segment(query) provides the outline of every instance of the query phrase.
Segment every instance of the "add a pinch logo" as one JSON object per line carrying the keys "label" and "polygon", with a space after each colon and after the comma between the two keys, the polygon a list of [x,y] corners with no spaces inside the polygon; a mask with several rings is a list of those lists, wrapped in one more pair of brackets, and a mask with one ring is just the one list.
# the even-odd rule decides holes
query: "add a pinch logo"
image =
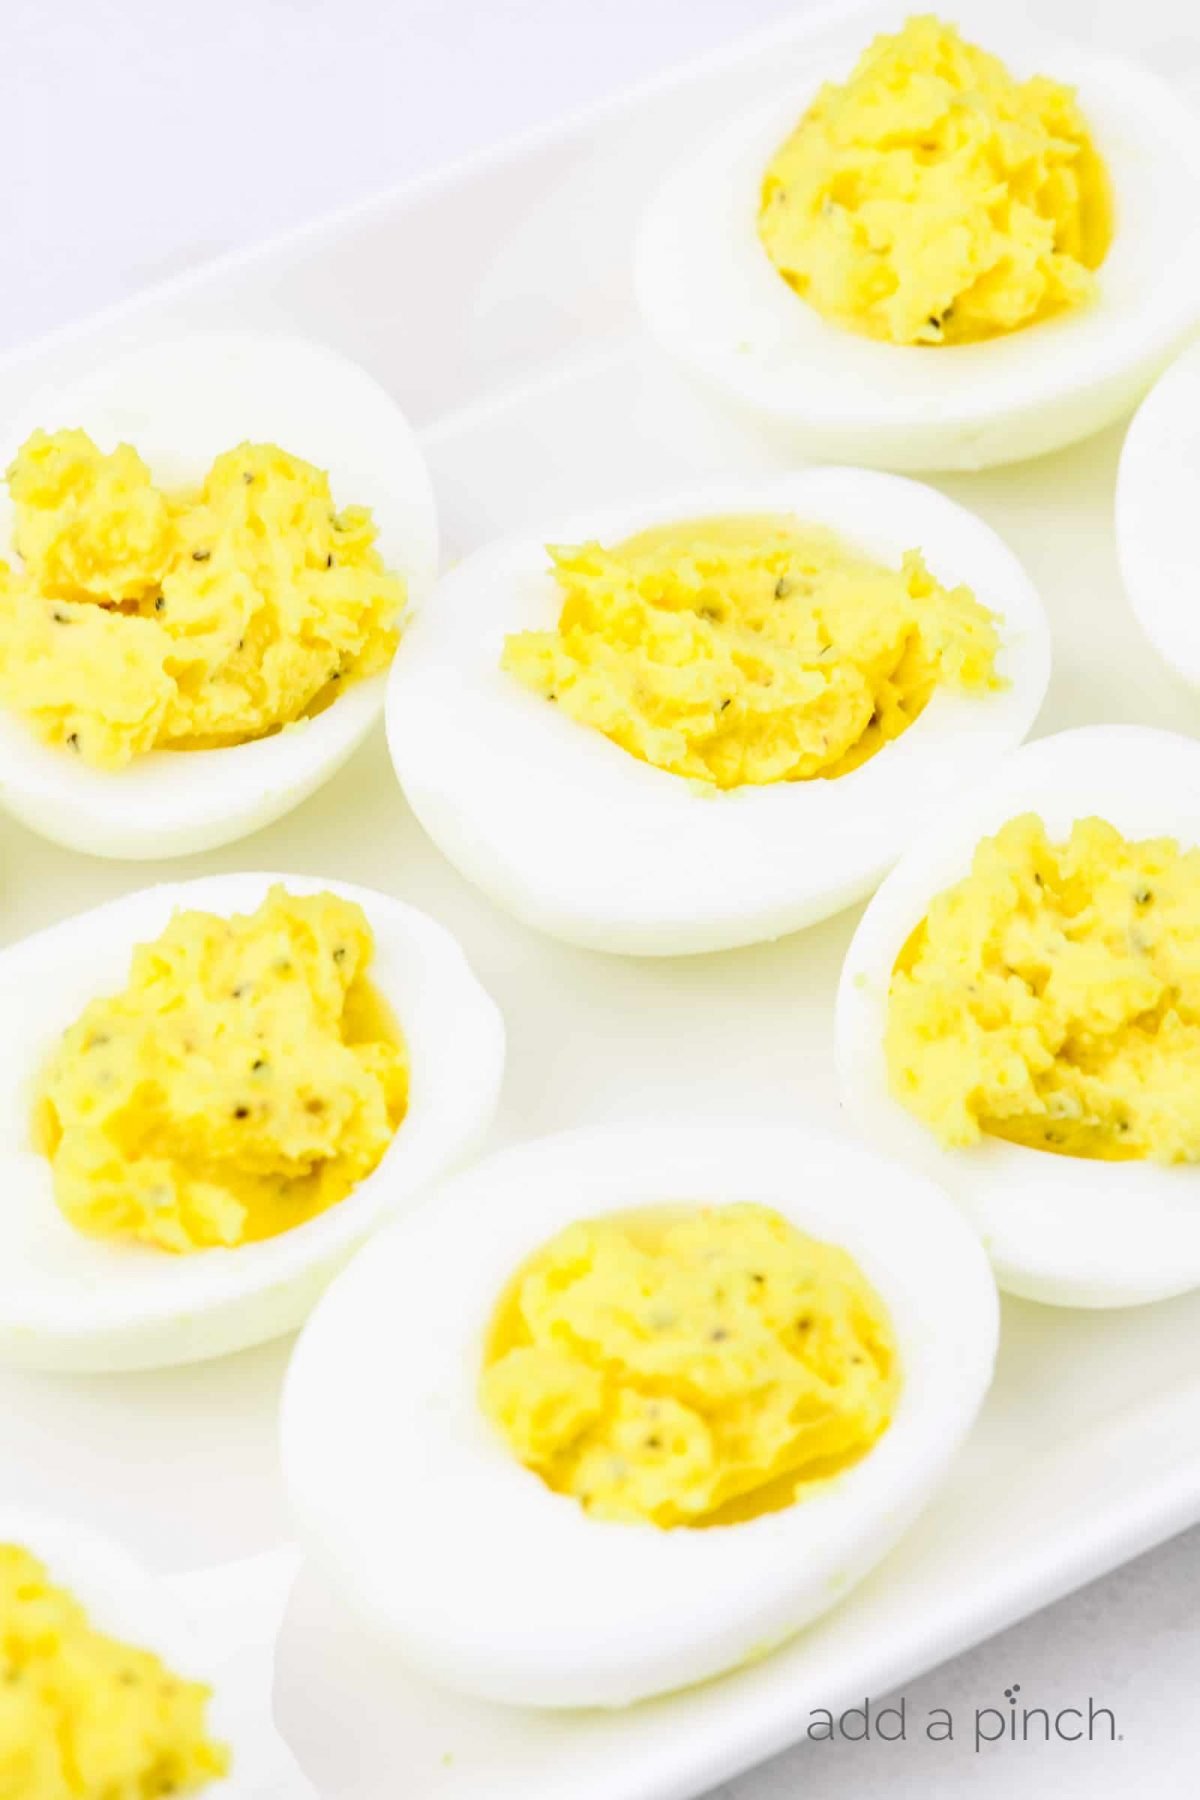
{"label": "add a pinch logo", "polygon": [[969,1742],[976,1754],[996,1744],[1111,1743],[1122,1740],[1113,1711],[1090,1696],[1077,1705],[1026,1705],[1022,1698],[1022,1684],[1016,1681],[1003,1691],[1003,1703],[958,1710],[942,1707],[917,1710],[904,1695],[881,1706],[869,1698],[839,1713],[822,1707],[810,1711],[805,1735],[810,1742],[874,1742],[900,1743],[919,1738],[932,1742]]}

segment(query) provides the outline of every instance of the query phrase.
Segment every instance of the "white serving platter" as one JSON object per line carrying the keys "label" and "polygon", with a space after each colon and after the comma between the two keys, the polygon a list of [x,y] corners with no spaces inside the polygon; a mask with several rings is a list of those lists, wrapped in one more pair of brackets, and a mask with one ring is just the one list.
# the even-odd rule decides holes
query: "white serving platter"
{"label": "white serving platter", "polygon": [[[193,326],[275,327],[322,338],[365,363],[398,397],[424,435],[451,557],[536,518],[718,473],[778,467],[766,446],[688,390],[643,338],[633,309],[628,252],[637,209],[662,168],[717,118],[802,71],[817,36],[861,43],[880,9],[840,6],[434,179],[205,270],[0,363],[0,405],[8,411],[116,349]],[[1008,1303],[997,1383],[973,1438],[923,1522],[842,1608],[763,1664],[688,1694],[622,1714],[549,1716],[496,1710],[437,1693],[371,1646],[307,1570],[296,1584],[281,1634],[275,1701],[283,1728],[321,1793],[363,1800],[684,1800],[791,1742],[814,1706],[842,1706],[885,1691],[1200,1518],[1200,1294],[1156,1307],[1092,1317]],[[498,914],[449,869],[405,809],[379,733],[326,790],[252,840],[194,860],[134,866],[75,857],[0,819],[0,937],[7,941],[146,881],[263,865],[383,887],[431,912],[457,933],[509,1022],[510,1066],[494,1143],[602,1120],[728,1114],[833,1121],[832,1000],[854,913],[773,946],[667,964],[604,958],[542,940]],[[84,1379],[0,1372],[0,1500],[78,1514],[174,1576],[231,1649],[268,1643],[291,1572],[287,1517],[275,1460],[275,1414],[287,1343],[204,1366],[144,1375]],[[937,483],[996,526],[1026,563],[1051,610],[1057,667],[1039,731],[1100,719],[1197,729],[1200,702],[1174,685],[1138,632],[1119,589],[1110,508],[1120,431],[1050,459]],[[1130,9],[1065,3],[1037,13],[1137,48]],[[1196,93],[1200,42],[1158,45],[1160,68]],[[988,0],[968,0],[954,15],[986,34]],[[386,1430],[387,1369],[364,1369]]]}

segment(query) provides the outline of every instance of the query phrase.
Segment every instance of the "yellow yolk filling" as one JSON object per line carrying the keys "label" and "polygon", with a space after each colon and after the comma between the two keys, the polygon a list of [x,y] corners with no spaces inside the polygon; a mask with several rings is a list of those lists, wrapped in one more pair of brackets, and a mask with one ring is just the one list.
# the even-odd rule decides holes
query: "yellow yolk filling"
{"label": "yellow yolk filling", "polygon": [[1108,176],[1071,89],[1041,76],[1017,83],[998,59],[964,42],[954,29],[924,15],[872,43],[845,85],[827,85],[767,166],[757,222],[760,238],[774,266],[794,290],[833,323],[901,345],[961,343],[1009,332],[1091,299],[1113,232]]}
{"label": "yellow yolk filling", "polygon": [[498,1306],[486,1348],[480,1403],[521,1462],[596,1517],[668,1526],[718,1526],[782,1509],[863,1457],[890,1423],[899,1390],[898,1356],[885,1306],[846,1251],[807,1237],[767,1207],[745,1204],[616,1215],[571,1225],[524,1266]]}
{"label": "yellow yolk filling", "polygon": [[77,1600],[52,1583],[44,1567],[24,1547],[0,1543],[0,1800],[160,1800],[161,1795],[194,1793],[228,1773],[229,1753],[208,1738],[205,1723],[210,1688],[173,1675],[156,1655],[106,1637],[94,1629]]}
{"label": "yellow yolk filling", "polygon": [[31,435],[8,471],[21,569],[0,563],[0,701],[25,717],[45,742],[66,747],[97,768],[118,768],[156,747],[183,750],[241,744],[307,718],[334,700],[344,684],[383,669],[396,647],[404,584],[382,564],[370,511],[352,505],[336,511],[326,473],[270,444],[244,444],[218,457],[197,493],[166,494],[157,488],[140,456],[128,444],[103,455],[82,430]]}
{"label": "yellow yolk filling", "polygon": [[886,1054],[892,1092],[948,1146],[971,1145],[987,1132],[1037,1149],[1106,1160],[1147,1158],[1166,1163],[1200,1161],[1200,853],[1163,838],[1129,842],[1113,826],[1093,817],[1075,824],[1065,844],[1051,844],[1041,819],[1027,814],[977,846],[970,875],[937,896],[903,951],[892,976],[886,1027]]}
{"label": "yellow yolk filling", "polygon": [[923,710],[939,681],[975,692],[996,686],[997,621],[963,586],[948,591],[933,578],[916,550],[906,553],[899,571],[876,564],[823,529],[799,526],[784,517],[740,517],[687,522],[654,528],[609,549],[595,543],[550,551],[563,602],[556,630],[518,633],[507,638],[501,665],[524,684],[640,759],[663,770],[724,788],[844,775],[902,733]]}
{"label": "yellow yolk filling", "polygon": [[334,895],[293,896],[277,886],[254,914],[224,918],[201,912],[177,913],[158,940],[135,949],[128,986],[119,995],[93,1001],[64,1035],[39,1083],[34,1138],[52,1164],[57,1204],[71,1224],[91,1235],[135,1239],[178,1253],[276,1236],[339,1203],[379,1162],[407,1109],[407,1060],[400,1030],[366,976],[373,952],[372,932],[360,907]]}

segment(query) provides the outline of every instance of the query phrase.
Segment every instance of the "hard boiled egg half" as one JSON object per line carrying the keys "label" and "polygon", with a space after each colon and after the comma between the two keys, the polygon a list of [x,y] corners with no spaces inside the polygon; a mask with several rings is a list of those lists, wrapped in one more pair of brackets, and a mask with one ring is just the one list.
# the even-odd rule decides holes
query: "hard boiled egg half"
{"label": "hard boiled egg half", "polygon": [[[436,574],[437,537],[432,488],[414,436],[396,403],[363,369],[321,346],[284,336],[198,334],[137,349],[60,388],[42,390],[4,424],[0,466],[7,466],[33,430],[83,429],[104,453],[128,442],[142,455],[156,484],[168,491],[198,487],[216,457],[246,441],[274,444],[328,472],[334,501],[372,509],[384,565],[404,578],[409,609],[419,606]],[[347,685],[335,701],[313,717],[254,741],[213,749],[150,751],[119,770],[91,767],[66,747],[42,742],[17,713],[0,707],[0,803],[30,828],[70,848],[102,856],[146,859],[202,851],[243,836],[290,810],[331,776],[359,745],[382,709],[386,676],[381,673]],[[13,560],[13,510],[7,489],[0,492],[0,555]]]}
{"label": "hard boiled egg half", "polygon": [[827,457],[903,469],[970,469],[1038,455],[1073,442],[1111,422],[1143,392],[1200,317],[1200,120],[1167,85],[1133,65],[1005,24],[995,15],[979,46],[1002,57],[1017,80],[1040,73],[1073,87],[1111,182],[1115,230],[1090,301],[997,336],[970,342],[896,345],[829,322],[781,278],[759,239],[756,224],[765,171],[826,82],[845,83],[866,40],[813,54],[788,83],[690,148],[649,203],[637,240],[634,272],[642,313],[659,344],[708,387],[753,417],[784,444]]}
{"label": "hard boiled egg half", "polygon": [[[224,1677],[222,1648],[207,1641],[167,1582],[151,1575],[126,1550],[72,1522],[8,1508],[0,1512],[0,1546],[15,1546],[42,1563],[50,1583],[81,1604],[91,1628],[103,1636],[158,1656],[170,1673],[213,1689],[205,1720],[210,1737],[229,1751],[229,1773],[194,1790],[210,1800],[313,1800],[313,1791],[273,1727],[268,1693],[247,1693],[244,1681]],[[102,1740],[104,1721],[89,1721]]]}
{"label": "hard boiled egg half", "polygon": [[[1150,1159],[1110,1160],[1091,1154],[1062,1153],[1000,1137],[985,1128],[980,1141],[943,1149],[929,1126],[896,1097],[889,1080],[885,1041],[892,974],[936,898],[969,875],[976,847],[1010,821],[1035,813],[1051,845],[1065,844],[1078,821],[1101,819],[1130,841],[1171,838],[1186,852],[1200,846],[1200,744],[1173,734],[1133,726],[1099,726],[1070,731],[1027,745],[916,842],[870,903],[847,954],[837,1004],[837,1061],[845,1105],[866,1140],[907,1168],[936,1180],[957,1200],[989,1251],[1001,1286],[1018,1295],[1054,1304],[1104,1307],[1155,1300],[1200,1286],[1200,1187],[1194,1166]],[[1136,981],[1157,929],[1153,885],[1137,886],[1117,872],[1101,901],[1093,888],[1071,900],[1076,919],[1063,933],[1077,971],[1101,933],[1128,980]],[[1012,1006],[1027,1023],[1048,977],[1021,967],[1007,969]],[[1009,940],[996,922],[988,930],[991,947],[1016,941],[1018,961],[1027,963],[1018,941],[1037,929],[1024,902]],[[1090,1068],[1087,1030],[1064,1053],[1086,1071]],[[977,940],[965,912],[956,933],[960,956]],[[1000,1070],[999,1080],[1017,1080],[1016,1069]],[[1185,923],[1172,901],[1173,926]],[[1106,1006],[1117,994],[1110,977]],[[1184,1089],[1187,1063],[1179,1063]]]}
{"label": "hard boiled egg half", "polygon": [[[0,1361],[27,1367],[76,1370],[127,1369],[197,1361],[263,1341],[295,1328],[333,1273],[371,1229],[431,1180],[465,1157],[489,1126],[505,1059],[503,1022],[453,938],[433,920],[390,896],[338,882],[291,875],[239,873],[157,886],[130,894],[17,942],[0,953],[0,1010],[22,1027],[5,1033],[0,1053]],[[36,1146],[34,1112],[37,1083],[52,1051],[91,999],[123,992],[134,947],[157,939],[177,911],[194,909],[225,916],[255,912],[275,883],[296,895],[330,892],[362,906],[375,939],[370,978],[397,1021],[407,1048],[410,1085],[407,1110],[379,1163],[344,1199],[306,1222],[261,1241],[178,1254],[134,1239],[90,1236],[67,1221],[56,1204],[51,1164]]]}
{"label": "hard boiled egg half", "polygon": [[[388,742],[406,796],[430,836],[457,867],[500,905],[541,930],[586,947],[651,956],[707,951],[773,938],[828,916],[868,894],[920,824],[956,791],[969,787],[1030,730],[1049,678],[1049,636],[1040,600],[1015,557],[984,523],[938,493],[911,481],[853,469],[832,467],[712,487],[564,520],[489,545],[450,571],[399,646],[386,702]],[[832,532],[849,547],[894,570],[914,547],[945,586],[963,583],[995,617],[1000,642],[993,690],[968,694],[940,684],[916,722],[861,766],[834,779],[785,780],[720,789],[650,764],[525,686],[500,666],[508,634],[555,628],[561,603],[546,545],[615,544],[659,525],[766,515]]]}
{"label": "hard boiled egg half", "polygon": [[1116,522],[1119,559],[1126,590],[1136,618],[1159,655],[1186,683],[1200,688],[1200,613],[1195,602],[1200,591],[1200,550],[1194,525],[1200,492],[1200,347],[1193,346],[1169,368],[1143,403],[1130,426],[1121,454],[1116,497]]}
{"label": "hard boiled egg half", "polygon": [[[499,1702],[542,1707],[620,1706],[699,1682],[763,1655],[839,1600],[896,1541],[929,1497],[973,1420],[990,1380],[998,1328],[995,1286],[974,1236],[936,1187],[854,1148],[796,1129],[758,1124],[681,1124],[572,1133],[505,1150],[433,1192],[422,1206],[372,1242],[325,1296],[298,1344],[286,1383],[282,1420],[284,1470],[306,1545],[367,1623],[442,1684]],[[732,1523],[664,1526],[641,1518],[600,1516],[523,1464],[481,1406],[480,1384],[491,1321],[515,1274],[550,1239],[578,1221],[753,1202],[807,1235],[850,1254],[890,1320],[900,1381],[889,1423],[859,1460],[809,1486],[789,1505]],[[676,1322],[654,1310],[673,1296],[656,1288],[644,1294],[650,1331]],[[774,1277],[755,1264],[735,1278],[770,1296]],[[598,1332],[628,1316],[598,1303],[588,1316]],[[698,1332],[697,1365],[725,1331]],[[702,1305],[740,1304],[708,1283]],[[801,1334],[813,1321],[788,1317],[779,1327]]]}

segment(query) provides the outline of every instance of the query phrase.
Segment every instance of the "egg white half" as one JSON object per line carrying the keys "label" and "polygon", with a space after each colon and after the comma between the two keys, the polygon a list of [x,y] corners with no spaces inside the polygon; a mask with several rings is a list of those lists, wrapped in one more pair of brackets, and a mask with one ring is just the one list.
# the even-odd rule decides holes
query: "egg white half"
{"label": "egg white half", "polygon": [[[1040,707],[1049,675],[1049,634],[1040,601],[1016,558],[986,524],[933,490],[910,481],[861,470],[828,468],[706,488],[557,522],[540,531],[497,541],[451,570],[399,649],[389,685],[386,731],[395,767],[415,814],[445,854],[498,904],[545,932],[591,948],[654,956],[709,951],[776,937],[826,917],[870,893],[923,818],[1024,738]],[[939,688],[917,723],[858,770],[839,778],[718,791],[648,765],[528,690],[499,666],[507,633],[555,626],[562,599],[550,572],[546,543],[615,542],[656,523],[738,514],[793,513],[800,523],[828,526],[870,556],[896,567],[905,550],[918,546],[943,584],[966,583],[1000,617],[1003,646],[996,665],[1007,686],[973,696]]]}
{"label": "egg white half", "polygon": [[1135,616],[1159,656],[1189,684],[1200,688],[1200,542],[1195,525],[1200,504],[1200,344],[1185,352],[1160,379],[1135,416],[1122,448],[1116,495],[1117,544],[1123,581]]}
{"label": "egg white half", "polygon": [[[26,1367],[81,1370],[126,1369],[197,1361],[263,1341],[298,1326],[331,1275],[369,1231],[429,1181],[466,1157],[487,1130],[497,1099],[504,1061],[504,1023],[452,937],[429,917],[389,896],[343,882],[294,875],[238,873],[143,889],[22,940],[0,953],[0,1016],[18,1023],[0,1041],[0,1361]],[[363,906],[375,937],[370,974],[402,1027],[410,1059],[409,1110],[378,1167],[335,1207],[278,1237],[229,1249],[214,1248],[177,1256],[150,1246],[92,1238],[70,1225],[55,1206],[51,1166],[32,1146],[32,1107],[37,1078],[58,1039],[92,997],[124,988],[133,947],[158,936],[178,909],[252,913],[275,882],[300,895],[329,890]]]}
{"label": "egg white half", "polygon": [[[306,1544],[361,1616],[439,1682],[495,1701],[541,1707],[620,1706],[701,1681],[762,1654],[836,1603],[896,1541],[926,1501],[972,1422],[991,1378],[997,1331],[996,1291],[983,1253],[952,1205],[930,1184],[852,1147],[801,1129],[746,1123],[628,1127],[570,1133],[506,1150],[438,1189],[418,1210],[374,1240],[328,1292],[300,1339],[286,1382],[281,1428],[285,1476]],[[596,1520],[520,1464],[479,1409],[477,1394],[485,1330],[501,1292],[523,1261],[572,1220],[666,1202],[724,1203],[758,1201],[853,1254],[889,1309],[898,1342],[904,1387],[892,1425],[862,1461],[792,1509],[733,1526],[693,1530]]]}
{"label": "egg white half", "polygon": [[[168,1584],[150,1574],[137,1560],[113,1542],[69,1522],[19,1510],[0,1509],[0,1543],[20,1545],[43,1562],[53,1583],[68,1590],[83,1606],[93,1627],[106,1635],[159,1655],[173,1674],[210,1684],[214,1691],[206,1721],[214,1739],[229,1746],[233,1762],[227,1778],[209,1783],[201,1792],[209,1800],[299,1800],[312,1794],[276,1734],[269,1714],[254,1716],[242,1703],[240,1694],[228,1692],[216,1675],[216,1660]],[[269,1769],[274,1779],[282,1774],[290,1778],[285,1786],[263,1786],[257,1777]]]}
{"label": "egg white half", "polygon": [[[106,452],[126,440],[141,453],[156,481],[169,488],[199,484],[215,456],[245,440],[272,441],[328,471],[336,502],[369,505],[379,529],[378,548],[387,566],[406,578],[410,608],[420,605],[437,572],[437,528],[431,484],[414,435],[395,402],[364,370],[324,347],[284,336],[199,334],[134,350],[66,387],[38,392],[18,416],[6,418],[0,445],[0,466],[5,468],[31,430],[82,427]],[[153,751],[117,771],[90,768],[66,748],[42,743],[21,716],[0,707],[0,804],[35,831],[70,848],[110,858],[146,859],[203,851],[245,835],[289,811],[337,771],[363,739],[382,709],[386,678],[383,673],[352,684],[322,714],[282,732],[239,746],[202,751]],[[0,489],[0,554],[12,556],[12,505],[6,487]]]}
{"label": "egg white half", "polygon": [[693,148],[666,179],[646,211],[636,243],[635,280],[642,313],[661,346],[717,393],[747,411],[783,442],[823,456],[901,469],[970,469],[1033,456],[1080,439],[1112,421],[1141,394],[1200,317],[1200,119],[1164,84],[1136,66],[1055,39],[1018,32],[996,22],[982,41],[1021,76],[1042,72],[1074,85],[1112,178],[1117,232],[1099,275],[1099,297],[1089,306],[987,342],[933,348],[892,346],[829,323],[785,284],[759,241],[755,222],[765,167],[826,81],[845,81],[865,42],[816,55],[784,94],[773,94]]}
{"label": "egg white half", "polygon": [[977,1146],[948,1150],[889,1093],[884,1047],[887,994],[896,957],[937,893],[968,875],[975,846],[1011,818],[1032,810],[1042,816],[1052,841],[1062,841],[1076,820],[1098,815],[1131,839],[1168,835],[1187,847],[1200,845],[1200,743],[1173,734],[1134,726],[1094,726],[1062,733],[1023,747],[977,793],[959,805],[915,844],[872,900],[852,941],[842,973],[836,1016],[836,1053],[843,1098],[856,1124],[874,1147],[938,1182],[956,1198],[984,1241],[1002,1288],[1051,1304],[1108,1307],[1156,1300],[1200,1286],[1200,1172],[1190,1166],[1162,1166],[1146,1161],[1114,1163],[1056,1155],[986,1136]]}

